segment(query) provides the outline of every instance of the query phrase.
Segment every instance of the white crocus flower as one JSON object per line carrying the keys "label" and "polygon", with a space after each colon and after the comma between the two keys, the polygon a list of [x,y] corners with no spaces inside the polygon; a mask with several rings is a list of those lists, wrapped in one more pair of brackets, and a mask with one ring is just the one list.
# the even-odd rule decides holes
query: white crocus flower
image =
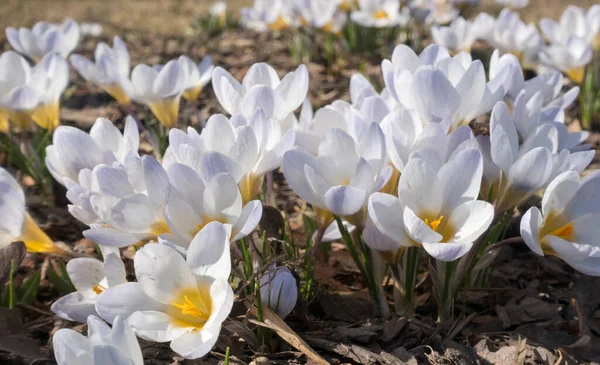
{"label": "white crocus flower", "polygon": [[472,31],[475,35],[476,39],[483,40],[490,43],[493,36],[493,31],[496,18],[485,12],[481,12],[472,20]]}
{"label": "white crocus flower", "polygon": [[71,329],[60,329],[53,335],[53,344],[54,354],[58,365],[143,365],[144,363],[141,350],[135,334],[125,319],[121,317],[115,318],[112,329],[97,316],[91,316],[87,319],[88,331],[88,338]]}
{"label": "white crocus flower", "polygon": [[135,253],[134,264],[137,282],[123,284],[105,290],[97,300],[96,309],[103,318],[111,322],[119,315],[125,317],[137,335],[143,339],[159,342],[171,342],[170,346],[177,353],[187,359],[195,359],[203,356],[210,351],[218,339],[222,323],[230,313],[233,303],[234,295],[228,281],[231,270],[230,247],[227,230],[219,222],[212,222],[201,230],[190,244],[186,260],[175,250],[169,246],[158,244],[148,244]]}
{"label": "white crocus flower", "polygon": [[600,33],[600,5],[596,4],[589,8],[587,12],[584,9],[571,5],[566,8],[562,14],[558,22],[548,18],[542,18],[539,23],[541,31],[547,40],[552,44],[558,45],[567,43],[569,39],[574,36],[580,38],[590,45],[600,46],[600,41],[599,37]]}
{"label": "white crocus flower", "polygon": [[224,1],[216,1],[210,6],[209,10],[209,14],[213,17],[217,19],[222,23],[220,24],[225,24],[226,22],[227,10],[227,3]]}
{"label": "white crocus flower", "polygon": [[359,7],[358,10],[353,11],[350,16],[351,20],[358,24],[367,27],[382,28],[398,26],[401,21],[400,4],[400,0],[358,0]]}
{"label": "white crocus flower", "polygon": [[125,160],[124,165],[117,164],[113,166],[99,165],[91,172],[100,194],[90,199],[94,209],[103,222],[102,224],[92,224],[89,229],[83,232],[85,237],[101,245],[116,247],[124,247],[141,242],[155,240],[161,235],[171,233],[164,212],[164,207],[168,200],[171,190],[171,186],[166,172],[158,161],[150,156],[139,157],[134,155],[128,155]]}
{"label": "white crocus flower", "polygon": [[[532,133],[530,137],[520,145],[515,121],[506,104],[499,102],[492,112],[490,122],[490,137],[480,136],[476,139],[480,143],[482,152],[487,157],[484,190],[484,196],[494,196],[499,210],[504,211],[521,203],[546,184],[552,172],[552,156],[557,150],[557,131],[551,128],[538,129],[536,133]],[[546,140],[535,138],[538,136],[543,137],[542,133],[546,133]]]}
{"label": "white crocus flower", "polygon": [[274,264],[271,265],[260,279],[260,292],[262,305],[266,305],[281,318],[284,319],[292,312],[296,304],[298,296],[298,289],[296,281],[290,270],[285,267],[278,267]]}
{"label": "white crocus flower", "polygon": [[582,145],[589,135],[587,131],[574,132],[572,133],[567,130],[561,110],[558,106],[542,109],[543,94],[538,92],[528,99],[525,91],[522,91],[518,96],[513,104],[513,114],[517,130],[520,140],[526,140],[532,135],[536,133],[537,128],[544,124],[548,124],[554,127],[558,133],[558,151],[567,150],[574,152],[588,150],[591,146],[587,144]]}
{"label": "white crocus flower", "polygon": [[54,132],[52,144],[46,148],[46,157],[45,162],[48,169],[55,179],[62,185],[66,185],[66,178],[78,183],[80,171],[84,169],[91,170],[101,164],[111,164],[115,162],[123,163],[126,156],[131,153],[137,154],[139,146],[139,133],[136,121],[129,115],[126,119],[123,133],[109,120],[102,118],[98,118],[88,134],[81,130],[70,126],[61,126]]}
{"label": "white crocus flower", "polygon": [[496,0],[496,2],[504,6],[514,9],[521,9],[529,5],[529,0]]}
{"label": "white crocus flower", "polygon": [[455,57],[450,57],[448,50],[436,44],[429,45],[418,57],[408,46],[400,45],[395,48],[391,60],[383,60],[382,65],[382,70],[386,86],[392,96],[405,108],[415,110],[426,124],[431,122],[448,124],[453,129],[461,125],[467,124],[477,117],[489,111],[497,101],[502,99],[506,95],[501,81],[505,76],[497,75],[498,80],[487,82],[483,64],[478,60],[473,61],[470,55],[465,52],[460,52]]}
{"label": "white crocus flower", "polygon": [[445,25],[451,23],[459,14],[459,10],[455,7],[453,3],[445,0],[429,0],[429,12],[425,21],[428,24],[436,24]]}
{"label": "white crocus flower", "polygon": [[51,309],[58,316],[65,319],[78,322],[86,322],[88,316],[94,315],[98,315],[95,309],[96,300],[101,293],[108,288],[116,286],[127,282],[125,267],[120,257],[119,249],[115,248],[100,246],[103,255],[104,263],[94,258],[77,258],[70,260],[67,264],[67,272],[71,281],[77,290],[60,298],[52,304]]}
{"label": "white crocus flower", "polygon": [[489,79],[501,84],[506,93],[506,98],[513,101],[525,87],[525,82],[522,68],[518,59],[515,55],[508,53],[501,55],[500,54],[499,50],[494,50],[490,59],[489,70]]}
{"label": "white crocus flower", "polygon": [[23,241],[26,247],[28,252],[41,252],[60,253],[62,252],[44,232],[40,228],[26,210],[25,197],[23,190],[19,184],[5,169],[0,167],[0,214],[3,218],[0,222],[0,247],[4,247],[16,241]]}
{"label": "white crocus flower", "polygon": [[129,95],[132,94],[132,85],[129,79],[130,69],[130,58],[129,53],[125,44],[119,37],[115,36],[113,40],[113,47],[111,48],[108,44],[101,42],[96,46],[94,63],[81,55],[75,54],[71,55],[69,59],[74,67],[85,80],[98,86],[104,90],[117,101],[122,104],[127,104],[131,101]]}
{"label": "white crocus flower", "polygon": [[478,36],[473,30],[473,23],[461,17],[457,17],[449,26],[442,26],[434,25],[431,29],[431,34],[434,41],[435,42],[447,48],[453,53],[457,53],[460,51],[470,52],[472,45]]}
{"label": "white crocus flower", "polygon": [[[481,154],[477,149],[469,148],[458,153],[444,164],[426,154],[411,159],[406,166],[400,178],[397,197],[379,193],[373,194],[369,200],[369,216],[374,226],[384,237],[384,241],[375,242],[376,250],[397,254],[389,249],[416,245],[421,246],[434,258],[443,261],[452,261],[458,259],[470,250],[475,240],[487,230],[494,217],[494,209],[490,203],[477,200],[483,171],[483,160]],[[405,227],[398,223],[399,218]]]}
{"label": "white crocus flower", "polygon": [[131,80],[133,87],[131,98],[140,103],[147,105],[161,124],[168,128],[172,128],[176,125],[179,114],[179,106],[180,98],[187,85],[187,79],[188,75],[184,66],[176,60],[171,60],[166,65],[153,67],[143,64],[137,65],[133,70],[131,76]]}
{"label": "white crocus flower", "polygon": [[381,126],[386,139],[386,146],[389,158],[398,172],[402,172],[409,161],[416,153],[436,154],[440,162],[447,162],[453,154],[467,148],[477,148],[470,126],[461,126],[450,133],[442,124],[430,123],[423,125],[422,121],[414,111],[401,108],[392,112],[382,121]]}
{"label": "white crocus flower", "polygon": [[168,222],[175,236],[171,241],[185,248],[192,240],[196,233],[209,223],[215,221],[222,222],[227,229],[232,242],[244,237],[253,231],[260,221],[262,214],[262,203],[258,200],[251,200],[242,207],[242,198],[236,181],[229,175],[225,173],[219,173],[205,180],[195,170],[188,166],[180,163],[175,163],[168,168],[168,175],[173,186],[173,190],[165,208],[165,214]]}
{"label": "white crocus flower", "polygon": [[42,58],[38,64],[32,68],[25,59],[13,52],[4,52],[0,58],[0,103],[0,107],[9,111],[9,118],[22,129],[29,129],[32,120],[44,129],[53,130],[59,125],[59,98],[67,86],[69,74],[67,61],[57,54],[48,54]]}
{"label": "white crocus flower", "polygon": [[334,33],[340,33],[346,21],[346,15],[337,10],[341,0],[297,0],[294,2],[295,8],[299,15],[301,24],[321,29],[327,32]]}
{"label": "white crocus flower", "polygon": [[499,15],[494,24],[491,42],[493,46],[506,53],[511,53],[518,57],[522,64],[529,66],[536,61],[537,54],[543,45],[543,41],[534,23],[525,24],[520,18],[519,14],[510,10],[505,8]]}
{"label": "white crocus flower", "polygon": [[551,182],[545,192],[542,200],[541,209],[532,206],[522,217],[520,228],[521,235],[528,247],[535,253],[542,256],[550,255],[559,257],[575,269],[587,275],[600,276],[600,247],[598,240],[600,233],[600,227],[598,223],[600,216],[600,174],[596,172],[581,179],[578,173],[571,171],[560,175]]}
{"label": "white crocus flower", "polygon": [[275,31],[280,31],[295,25],[293,14],[292,2],[284,0],[255,0],[252,8],[241,8],[241,23],[246,27],[259,32],[263,32],[268,30]]}
{"label": "white crocus flower", "polygon": [[540,61],[546,65],[557,69],[566,73],[569,78],[576,84],[582,84],[585,72],[585,67],[592,60],[593,50],[591,46],[584,40],[578,37],[571,37],[562,45],[554,44],[544,48],[539,55]]}
{"label": "white crocus flower", "polygon": [[50,53],[57,53],[66,58],[75,48],[79,42],[80,34],[78,23],[71,19],[67,19],[60,25],[48,23],[44,21],[36,23],[31,29],[25,28],[16,29],[12,27],[6,28],[6,35],[9,42],[16,51],[28,57],[37,62],[44,56]]}
{"label": "white crocus flower", "polygon": [[189,101],[193,101],[197,100],[199,95],[204,87],[211,81],[212,73],[214,69],[214,65],[212,64],[212,60],[210,56],[206,56],[199,64],[195,64],[189,57],[182,55],[178,61],[186,68],[187,82],[182,96]]}
{"label": "white crocus flower", "polygon": [[103,30],[103,28],[101,24],[94,22],[84,22],[80,24],[80,34],[83,36],[87,36],[98,37],[102,34]]}
{"label": "white crocus flower", "polygon": [[392,170],[391,166],[385,167],[385,141],[381,129],[377,123],[372,123],[360,133],[362,137],[359,143],[349,134],[340,129],[335,128],[328,131],[319,146],[318,154],[316,157],[303,150],[292,150],[285,154],[283,164],[283,171],[290,186],[298,195],[312,205],[317,215],[317,221],[322,230],[333,221],[332,213],[345,218],[355,226],[364,226],[367,200],[370,194],[380,190],[389,180]]}
{"label": "white crocus flower", "polygon": [[564,110],[570,106],[578,97],[580,90],[577,86],[562,94],[561,93],[563,86],[563,75],[557,71],[544,73],[537,76],[525,82],[524,89],[526,93],[526,99],[529,100],[537,94],[540,94],[542,108],[542,112],[546,112],[557,107],[561,110]]}
{"label": "white crocus flower", "polygon": [[244,205],[254,199],[260,190],[265,174],[280,167],[284,153],[293,148],[295,135],[293,130],[283,131],[279,120],[268,118],[259,108],[250,119],[238,114],[228,119],[223,115],[213,115],[200,135],[190,127],[187,134],[177,130],[172,130],[170,136],[170,146],[165,156],[165,164],[167,168],[172,162],[181,162],[197,170],[205,179],[222,172],[226,172],[237,181]]}
{"label": "white crocus flower", "polygon": [[300,106],[305,99],[308,91],[309,79],[308,71],[305,65],[301,65],[294,71],[287,74],[283,79],[279,78],[275,70],[269,65],[265,63],[258,63],[251,66],[240,84],[232,75],[220,67],[216,67],[212,75],[212,85],[218,100],[227,113],[231,115],[242,114],[247,118],[251,118],[255,113],[259,107],[267,117],[282,121],[291,113]]}

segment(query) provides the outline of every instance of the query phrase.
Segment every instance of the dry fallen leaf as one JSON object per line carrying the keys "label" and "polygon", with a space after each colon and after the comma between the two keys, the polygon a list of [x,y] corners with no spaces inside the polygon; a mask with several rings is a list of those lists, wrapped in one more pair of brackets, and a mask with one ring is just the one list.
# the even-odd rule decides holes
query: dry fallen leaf
{"label": "dry fallen leaf", "polygon": [[[262,327],[268,328],[274,331],[284,340],[292,346],[300,351],[318,364],[329,365],[329,362],[327,361],[318,354],[298,335],[278,316],[268,308],[263,306],[262,310],[263,322],[256,320],[249,320],[253,323]],[[258,316],[258,309],[255,305],[245,302],[250,314],[254,316]]]}

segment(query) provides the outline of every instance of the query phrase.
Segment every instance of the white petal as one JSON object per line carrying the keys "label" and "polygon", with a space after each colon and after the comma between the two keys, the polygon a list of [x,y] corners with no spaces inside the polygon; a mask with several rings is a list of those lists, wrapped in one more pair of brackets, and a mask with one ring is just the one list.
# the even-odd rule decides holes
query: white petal
{"label": "white petal", "polygon": [[157,302],[165,304],[171,304],[178,291],[183,288],[196,288],[196,281],[192,271],[182,256],[170,247],[162,245],[150,243],[137,251],[134,260],[134,264],[136,276],[145,293]]}
{"label": "white petal", "polygon": [[174,340],[188,331],[188,329],[176,326],[175,324],[176,320],[165,313],[158,311],[144,311],[138,310],[132,314],[127,318],[127,322],[131,325],[137,336],[146,340],[157,342],[166,342]]}
{"label": "white petal", "polygon": [[256,227],[260,221],[262,214],[263,209],[262,204],[259,200],[254,200],[249,202],[243,207],[242,211],[234,225],[232,230],[234,234],[232,241],[235,241],[239,239],[244,237],[252,232]]}
{"label": "white petal", "polygon": [[195,275],[202,276],[209,276],[215,278],[228,278],[231,272],[230,252],[229,235],[223,224],[216,222],[211,222],[196,234],[188,249],[187,256],[187,262],[192,269]]}
{"label": "white petal", "polygon": [[61,297],[52,304],[51,309],[55,314],[61,318],[77,322],[83,323],[87,320],[88,316],[97,314],[95,308],[96,298],[88,297],[78,292],[74,292]]}
{"label": "white petal", "polygon": [[115,317],[120,315],[126,318],[136,311],[145,311],[160,310],[163,306],[145,294],[140,283],[135,282],[131,282],[108,288],[99,295],[96,301],[96,310],[101,317],[111,323],[114,321]]}
{"label": "white petal", "polygon": [[465,255],[472,248],[473,244],[472,242],[466,242],[464,243],[422,243],[423,247],[428,254],[437,260],[446,262],[453,261]]}
{"label": "white petal", "polygon": [[539,238],[539,232],[541,227],[543,223],[543,219],[539,210],[537,207],[532,207],[525,213],[521,219],[520,226],[520,234],[524,241],[531,250],[535,253],[541,256],[545,256],[544,255]]}
{"label": "white petal", "polygon": [[324,197],[324,202],[328,209],[333,213],[340,216],[349,216],[357,213],[360,209],[366,205],[367,194],[366,191],[348,186],[337,186],[330,189],[327,192]]}
{"label": "white petal", "polygon": [[53,347],[56,360],[59,365],[76,365],[93,364],[94,362],[91,351],[92,347],[90,342],[86,337],[75,331],[68,329],[60,329],[53,335]]}

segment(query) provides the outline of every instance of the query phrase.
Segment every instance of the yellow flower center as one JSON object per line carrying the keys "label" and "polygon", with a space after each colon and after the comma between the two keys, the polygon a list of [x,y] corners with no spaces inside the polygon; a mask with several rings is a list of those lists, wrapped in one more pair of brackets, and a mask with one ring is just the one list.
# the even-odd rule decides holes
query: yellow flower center
{"label": "yellow flower center", "polygon": [[[203,223],[197,225],[189,234],[193,237],[207,225],[212,222],[219,222],[223,224],[228,224],[227,220],[223,217],[220,216],[215,218],[205,215],[203,218]],[[233,236],[233,231],[232,234]]]}
{"label": "yellow flower center", "polygon": [[373,18],[378,20],[381,19],[386,19],[388,18],[388,14],[383,10],[378,10],[373,14]]}
{"label": "yellow flower center", "polygon": [[427,218],[425,218],[424,222],[433,230],[437,232],[440,225],[444,217],[445,216],[440,216],[440,217],[436,219],[431,221]]}
{"label": "yellow flower center", "polygon": [[549,235],[552,235],[568,241],[573,241],[574,239],[574,224],[571,222],[549,233]]}
{"label": "yellow flower center", "polygon": [[152,235],[159,236],[163,234],[170,233],[171,233],[171,231],[166,221],[162,220],[154,223],[150,226],[150,232]]}
{"label": "yellow flower center", "polygon": [[174,299],[166,313],[171,317],[172,324],[179,327],[192,327],[196,329],[202,328],[211,315],[212,301],[210,294],[210,289],[208,285],[201,285],[196,288],[194,287],[181,289],[174,297]]}
{"label": "yellow flower center", "polygon": [[187,295],[184,295],[184,303],[180,304],[174,302],[173,305],[174,306],[180,309],[182,314],[186,315],[190,315],[194,317],[194,318],[198,318],[204,315],[204,313],[189,299]]}
{"label": "yellow flower center", "polygon": [[97,295],[101,294],[106,288],[103,286],[99,284],[97,285],[95,285],[92,289]]}

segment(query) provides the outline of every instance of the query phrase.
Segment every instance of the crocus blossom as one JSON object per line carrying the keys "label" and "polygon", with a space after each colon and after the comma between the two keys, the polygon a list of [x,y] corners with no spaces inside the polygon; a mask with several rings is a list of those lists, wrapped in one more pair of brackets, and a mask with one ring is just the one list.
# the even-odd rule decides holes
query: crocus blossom
{"label": "crocus blossom", "polygon": [[127,282],[125,267],[120,257],[119,249],[115,248],[100,246],[103,255],[104,263],[94,258],[77,258],[70,260],[67,264],[67,272],[71,281],[76,289],[76,291],[68,294],[59,299],[52,304],[51,310],[60,317],[65,319],[83,323],[92,315],[97,315],[95,308],[95,304],[96,300],[101,293],[108,288]]}
{"label": "crocus blossom", "polygon": [[131,81],[133,86],[131,98],[139,103],[147,105],[161,124],[168,128],[172,128],[176,125],[179,114],[179,104],[181,96],[187,86],[187,79],[188,75],[186,69],[182,63],[175,60],[171,60],[166,65],[153,67],[143,64],[137,65],[133,70],[131,74]]}
{"label": "crocus blossom", "polygon": [[171,186],[166,172],[158,161],[150,156],[139,157],[134,155],[128,155],[123,165],[117,164],[113,166],[99,165],[91,173],[99,190],[99,194],[91,198],[92,206],[103,222],[91,224],[89,229],[83,232],[85,237],[101,245],[116,247],[125,247],[136,243],[157,240],[159,235],[172,233],[165,216],[164,207],[170,195]]}
{"label": "crocus blossom", "polygon": [[39,127],[53,131],[59,124],[59,98],[67,86],[69,73],[67,61],[58,54],[46,54],[35,67],[30,67],[26,60],[13,51],[3,53],[0,59],[0,106],[9,112],[9,119],[21,129],[26,130],[30,128],[32,119]]}
{"label": "crocus blossom", "polygon": [[189,101],[193,101],[197,100],[199,95],[204,87],[211,81],[212,73],[214,69],[214,65],[212,64],[212,60],[210,56],[205,57],[199,64],[195,64],[191,59],[183,55],[179,57],[179,62],[186,68],[187,82],[182,96]]}
{"label": "crocus blossom", "polygon": [[168,223],[177,238],[171,240],[183,247],[187,247],[197,232],[210,222],[215,221],[223,223],[229,233],[232,242],[244,237],[253,231],[262,217],[262,203],[258,200],[252,200],[242,206],[242,196],[239,190],[237,182],[228,173],[220,173],[205,179],[189,166],[179,163],[169,166],[168,173],[173,189],[170,197],[165,207],[165,212]]}
{"label": "crocus blossom", "polygon": [[135,120],[130,116],[126,118],[123,134],[110,120],[98,118],[90,130],[89,134],[77,128],[69,126],[59,126],[53,135],[53,143],[46,148],[46,157],[45,162],[48,169],[53,176],[59,183],[66,185],[66,180],[69,179],[74,182],[78,182],[80,171],[84,169],[90,170],[101,164],[110,165],[115,162],[123,163],[126,156],[131,153],[137,154],[139,146],[139,132]]}
{"label": "crocus blossom", "polygon": [[88,336],[86,337],[71,329],[60,329],[53,335],[53,344],[54,354],[58,365],[143,365],[144,363],[141,350],[135,334],[125,319],[121,317],[115,318],[112,329],[97,316],[91,316],[87,318]]}
{"label": "crocus blossom", "polygon": [[234,77],[222,68],[216,67],[212,75],[212,85],[218,100],[225,111],[230,115],[242,114],[247,118],[251,118],[259,107],[268,118],[272,118],[282,121],[291,113],[300,106],[305,99],[308,91],[309,78],[308,71],[305,65],[301,65],[294,71],[287,74],[284,78],[280,79],[275,70],[269,65],[265,63],[256,63],[249,68],[241,83],[237,82]]}
{"label": "crocus blossom", "polygon": [[23,241],[26,247],[29,252],[47,252],[58,253],[63,252],[53,242],[41,229],[26,210],[25,201],[25,196],[23,190],[19,184],[8,171],[0,167],[0,214],[3,218],[0,222],[0,247],[4,247],[15,241]]}
{"label": "crocus blossom", "polygon": [[576,84],[582,84],[585,73],[585,67],[589,64],[592,59],[593,51],[592,47],[584,40],[578,37],[570,37],[565,44],[559,45],[551,45],[542,49],[539,55],[540,61],[546,65],[557,69],[566,73],[569,78]]}
{"label": "crocus blossom", "polygon": [[42,59],[45,55],[57,53],[66,58],[75,48],[79,42],[80,32],[78,24],[73,19],[67,19],[61,24],[53,24],[43,21],[36,23],[31,29],[27,28],[22,28],[16,29],[12,27],[6,28],[6,37],[13,48],[18,52],[28,57],[37,62]]}
{"label": "crocus blossom", "polygon": [[165,155],[164,165],[168,168],[172,162],[181,162],[197,170],[206,178],[222,172],[228,173],[237,181],[244,205],[254,199],[261,188],[265,174],[279,167],[282,161],[284,153],[293,148],[295,135],[293,130],[283,131],[279,120],[267,116],[261,109],[257,109],[251,118],[247,118],[242,115],[237,114],[228,119],[223,115],[218,114],[211,117],[201,135],[189,127],[187,134],[178,130],[172,130],[170,134],[170,146]]}
{"label": "crocus blossom", "polygon": [[317,213],[317,221],[320,227],[327,227],[333,220],[332,214],[344,217],[355,226],[364,226],[366,215],[366,206],[369,195],[381,189],[388,181],[392,172],[391,166],[384,167],[385,161],[385,141],[381,129],[377,123],[371,123],[360,133],[362,137],[359,143],[350,135],[342,130],[335,128],[328,131],[319,146],[319,154],[315,157],[303,150],[291,150],[284,155],[283,170],[289,184],[295,192],[313,206]]}
{"label": "crocus blossom", "polygon": [[378,28],[393,27],[399,25],[402,21],[402,17],[400,11],[400,0],[359,0],[358,2],[359,6],[357,10],[353,11],[350,16],[351,20],[362,26]]}
{"label": "crocus blossom", "polygon": [[461,17],[457,17],[449,26],[440,26],[434,25],[431,29],[431,35],[434,41],[435,42],[447,48],[452,52],[456,53],[462,51],[470,52],[472,46],[478,35],[474,32],[473,23]]}
{"label": "crocus blossom", "polygon": [[[476,239],[487,230],[494,217],[494,208],[487,202],[477,200],[483,172],[483,158],[477,149],[469,148],[456,153],[448,162],[440,164],[439,160],[426,153],[413,157],[403,170],[398,187],[398,197],[382,193],[373,194],[369,200],[369,218],[384,238],[379,241],[370,240],[375,249],[394,255],[398,254],[390,248],[397,247],[421,246],[433,257],[442,261],[452,261],[466,254],[471,248]],[[404,223],[398,225],[397,217]]]}
{"label": "crocus blossom", "polygon": [[559,21],[557,22],[549,18],[542,18],[539,24],[544,37],[552,44],[566,44],[570,38],[574,36],[580,38],[588,44],[593,45],[597,48],[600,44],[599,36],[600,28],[600,4],[595,4],[588,9],[587,12],[583,9],[572,5],[567,6],[561,16]]}
{"label": "crocus blossom", "polygon": [[[477,117],[489,111],[497,101],[501,100],[505,94],[503,83],[496,80],[491,80],[487,83],[483,64],[478,60],[473,61],[470,55],[465,52],[461,52],[454,57],[450,57],[448,50],[438,45],[434,44],[429,46],[418,56],[408,46],[400,45],[395,48],[391,60],[383,60],[382,65],[383,76],[387,88],[392,96],[403,108],[415,110],[422,120],[426,123],[432,122],[445,124],[453,129],[461,125],[467,124]],[[501,82],[504,76],[496,75]]]}
{"label": "crocus blossom", "polygon": [[131,101],[129,95],[133,93],[131,81],[129,80],[130,66],[130,58],[129,53],[125,44],[119,37],[115,36],[113,40],[113,48],[101,41],[96,47],[94,63],[81,55],[75,54],[71,55],[69,59],[74,67],[81,75],[87,81],[96,85],[103,89],[117,101],[122,104],[127,104]]}
{"label": "crocus blossom", "polygon": [[598,240],[600,229],[598,222],[600,218],[600,175],[597,171],[581,179],[577,172],[569,171],[556,177],[549,185],[544,194],[541,205],[541,210],[537,207],[532,207],[522,216],[520,228],[521,236],[529,248],[535,253],[541,256],[557,256],[577,270],[587,275],[600,276],[600,247]]}
{"label": "crocus blossom", "polygon": [[159,342],[169,342],[172,349],[184,358],[191,359],[202,357],[210,351],[218,339],[222,323],[230,313],[233,303],[233,291],[228,282],[231,269],[230,249],[227,230],[219,222],[212,222],[204,227],[194,238],[190,245],[185,259],[174,249],[166,245],[152,243],[146,245],[137,252],[134,259],[134,264],[137,282],[128,283],[109,288],[102,293],[96,303],[96,309],[103,318],[112,323],[118,315],[124,316],[138,336],[144,339]]}

